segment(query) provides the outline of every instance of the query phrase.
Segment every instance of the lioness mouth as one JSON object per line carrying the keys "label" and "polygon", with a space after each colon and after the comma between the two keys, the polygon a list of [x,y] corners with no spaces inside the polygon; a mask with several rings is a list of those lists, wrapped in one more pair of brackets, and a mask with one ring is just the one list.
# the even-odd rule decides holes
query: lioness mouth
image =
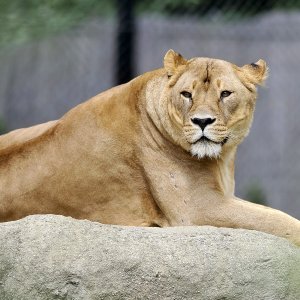
{"label": "lioness mouth", "polygon": [[199,142],[210,142],[216,144],[220,144],[222,146],[227,142],[228,138],[229,137],[225,137],[225,139],[223,141],[219,142],[214,141],[210,139],[205,136],[202,136],[201,138],[192,143],[193,144],[195,144]]}

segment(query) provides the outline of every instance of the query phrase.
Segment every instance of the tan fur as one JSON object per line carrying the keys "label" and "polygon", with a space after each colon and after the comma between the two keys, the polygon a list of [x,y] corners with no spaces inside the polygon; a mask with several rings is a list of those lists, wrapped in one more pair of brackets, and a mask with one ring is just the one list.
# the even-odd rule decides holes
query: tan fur
{"label": "tan fur", "polygon": [[[287,238],[300,246],[300,221],[276,210],[237,199],[234,195],[234,161],[237,146],[247,134],[251,124],[256,98],[256,84],[262,84],[267,75],[267,66],[261,59],[255,64],[238,67],[226,61],[204,58],[185,59],[171,49],[164,58],[164,68],[147,73],[126,84],[111,89],[76,107],[59,120],[9,133],[0,137],[0,221],[6,221],[18,219],[30,214],[53,213],[112,224],[147,226],[209,225],[259,230]],[[194,122],[195,118],[211,118],[216,120],[202,131]],[[222,91],[229,91],[233,93],[221,99]],[[192,93],[192,99],[188,99],[182,91]],[[202,133],[206,136],[206,140],[200,139]]]}

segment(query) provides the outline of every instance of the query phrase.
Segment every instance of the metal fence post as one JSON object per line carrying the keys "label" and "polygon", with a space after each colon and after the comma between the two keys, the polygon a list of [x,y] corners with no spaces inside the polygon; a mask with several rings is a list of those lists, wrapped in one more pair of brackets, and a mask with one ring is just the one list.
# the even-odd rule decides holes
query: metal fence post
{"label": "metal fence post", "polygon": [[118,26],[117,29],[117,37],[116,46],[117,44],[116,59],[115,76],[116,84],[121,84],[127,82],[133,78],[134,74],[133,58],[134,46],[135,25],[134,22],[134,0],[118,0],[117,3]]}

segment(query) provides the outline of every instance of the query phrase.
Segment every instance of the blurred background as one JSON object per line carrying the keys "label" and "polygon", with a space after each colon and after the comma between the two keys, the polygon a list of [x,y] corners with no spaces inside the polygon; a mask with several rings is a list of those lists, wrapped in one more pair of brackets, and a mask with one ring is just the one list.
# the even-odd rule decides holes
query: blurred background
{"label": "blurred background", "polygon": [[228,60],[238,65],[254,62],[261,58],[266,60],[270,69],[270,75],[265,88],[259,88],[259,97],[251,133],[239,149],[236,165],[236,194],[241,197],[280,209],[300,219],[300,90],[300,0],[267,0],[263,1],[241,0],[118,0],[0,0],[0,132],[4,133],[15,128],[25,127],[61,117],[69,109],[106,89],[129,80],[139,74],[162,66],[162,59],[166,51],[172,48],[187,57],[206,56]]}

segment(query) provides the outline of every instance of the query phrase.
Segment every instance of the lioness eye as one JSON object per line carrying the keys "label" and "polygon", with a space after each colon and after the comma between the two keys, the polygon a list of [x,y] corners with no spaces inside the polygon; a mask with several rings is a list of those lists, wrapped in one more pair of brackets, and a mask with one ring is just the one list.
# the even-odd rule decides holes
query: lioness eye
{"label": "lioness eye", "polygon": [[191,99],[192,98],[192,94],[191,93],[186,91],[183,91],[180,93],[183,97]]}
{"label": "lioness eye", "polygon": [[231,95],[233,93],[229,91],[222,91],[221,94],[221,99],[222,99]]}

